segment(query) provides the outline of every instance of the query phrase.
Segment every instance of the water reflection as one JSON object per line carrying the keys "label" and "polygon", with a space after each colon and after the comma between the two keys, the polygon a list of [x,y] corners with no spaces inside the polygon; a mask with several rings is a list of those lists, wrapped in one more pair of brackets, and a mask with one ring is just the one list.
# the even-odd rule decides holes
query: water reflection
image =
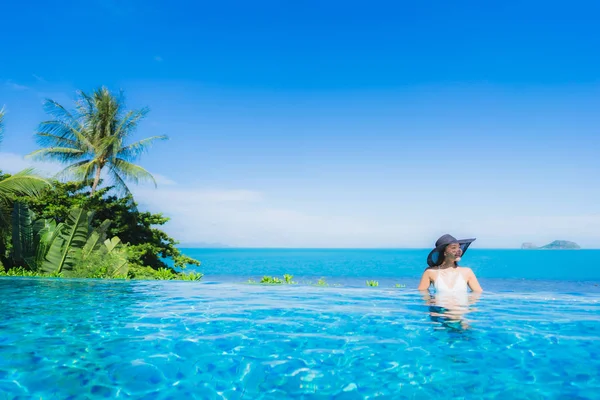
{"label": "water reflection", "polygon": [[423,292],[423,299],[428,307],[429,315],[431,321],[436,323],[435,329],[466,330],[470,328],[470,322],[466,315],[476,310],[474,306],[479,300],[481,293],[476,292],[468,293],[431,293],[427,291]]}

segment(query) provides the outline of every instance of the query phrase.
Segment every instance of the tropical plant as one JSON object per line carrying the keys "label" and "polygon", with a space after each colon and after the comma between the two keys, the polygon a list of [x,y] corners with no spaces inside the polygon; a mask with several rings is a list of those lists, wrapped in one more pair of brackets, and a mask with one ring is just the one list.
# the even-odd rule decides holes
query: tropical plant
{"label": "tropical plant", "polygon": [[202,273],[194,272],[191,272],[187,273],[180,273],[177,275],[179,280],[190,281],[199,281],[202,279],[203,275]]}
{"label": "tropical plant", "polygon": [[377,287],[379,286],[379,282],[375,280],[367,280],[366,283],[367,286],[372,287]]}
{"label": "tropical plant", "polygon": [[160,270],[155,271],[154,275],[155,279],[160,280],[172,280],[176,278],[176,276],[171,269],[163,268],[158,269]]}
{"label": "tropical plant", "polygon": [[325,279],[326,278],[319,278],[315,286],[320,286],[322,287],[329,286]]}
{"label": "tropical plant", "polygon": [[74,112],[70,112],[57,102],[49,99],[45,101],[45,111],[55,119],[41,123],[36,134],[38,142],[43,148],[28,155],[35,158],[57,160],[68,165],[58,176],[72,176],[82,181],[91,182],[91,195],[95,194],[104,171],[112,179],[116,187],[126,193],[130,193],[125,181],[130,180],[136,183],[145,180],[156,183],[152,175],[142,167],[133,163],[156,140],[168,139],[165,135],[149,137],[130,144],[126,144],[140,122],[149,112],[148,108],[126,111],[122,92],[115,96],[104,86],[89,94],[79,91]]}
{"label": "tropical plant", "polygon": [[[35,174],[33,168],[29,168],[12,175],[4,174],[0,174],[0,266],[8,261],[5,257],[7,246],[5,242],[5,238],[10,236],[11,218],[12,206],[15,196],[37,196],[43,188],[51,184],[47,180]],[[4,109],[0,109],[0,145],[2,141],[4,132]]]}
{"label": "tropical plant", "polygon": [[[293,276],[289,274],[284,274],[283,279],[280,278],[275,276],[266,276],[268,275],[263,276],[263,277],[259,283],[264,284],[295,284],[297,283],[293,281]],[[257,283],[253,280],[249,280],[248,283]]]}
{"label": "tropical plant", "polygon": [[[93,217],[93,212],[80,208],[74,208],[70,213],[67,221],[58,223],[53,220],[40,219],[36,220],[34,213],[21,203],[15,203],[13,211],[13,227],[12,231],[13,247],[13,260],[27,267],[31,270],[47,274],[61,274],[90,275],[84,272],[91,267],[103,269],[102,277],[113,277],[127,275],[128,269],[126,251],[117,236],[107,240],[106,233],[111,221],[105,220],[98,228],[92,228],[91,222]],[[106,265],[106,260],[110,260],[110,264]]]}
{"label": "tropical plant", "polygon": [[265,284],[283,284],[284,282],[284,281],[277,277],[267,276],[263,276],[263,277],[260,282],[260,283]]}

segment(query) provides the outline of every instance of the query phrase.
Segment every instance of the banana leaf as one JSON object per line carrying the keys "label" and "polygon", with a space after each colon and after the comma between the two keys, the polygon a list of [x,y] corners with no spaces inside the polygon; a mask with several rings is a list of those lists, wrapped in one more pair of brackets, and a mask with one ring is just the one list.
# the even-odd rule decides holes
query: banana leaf
{"label": "banana leaf", "polygon": [[79,208],[72,210],[62,228],[52,237],[42,268],[43,272],[50,273],[60,273],[64,271],[72,270],[81,259],[82,250],[86,243],[89,235],[89,230],[92,213]]}
{"label": "banana leaf", "polygon": [[102,245],[106,238],[106,233],[111,224],[111,220],[105,220],[101,225],[92,231],[83,248],[81,256],[82,260],[86,260],[94,251],[106,251],[106,247]]}

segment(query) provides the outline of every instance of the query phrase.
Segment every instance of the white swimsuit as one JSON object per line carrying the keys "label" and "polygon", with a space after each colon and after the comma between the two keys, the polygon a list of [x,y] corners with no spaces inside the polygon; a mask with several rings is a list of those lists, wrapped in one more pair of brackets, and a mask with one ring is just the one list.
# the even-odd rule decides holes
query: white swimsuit
{"label": "white swimsuit", "polygon": [[461,271],[454,271],[459,275],[455,276],[454,282],[446,282],[443,276],[440,275],[440,271],[438,270],[434,285],[436,291],[435,300],[435,304],[438,306],[443,307],[455,313],[461,313],[468,309],[469,301],[468,288],[467,283]]}
{"label": "white swimsuit", "polygon": [[438,269],[436,278],[434,282],[434,286],[437,293],[467,293],[467,283],[461,271],[455,271],[458,275],[453,283],[451,287],[445,282],[443,277],[440,275],[440,271]]}

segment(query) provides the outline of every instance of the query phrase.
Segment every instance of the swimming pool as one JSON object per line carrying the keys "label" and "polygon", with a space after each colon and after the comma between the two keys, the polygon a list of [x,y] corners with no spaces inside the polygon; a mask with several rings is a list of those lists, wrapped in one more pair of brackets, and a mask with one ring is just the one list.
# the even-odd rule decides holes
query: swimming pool
{"label": "swimming pool", "polygon": [[579,287],[563,292],[542,290],[533,291],[489,292],[462,305],[456,321],[448,320],[448,308],[410,289],[353,287],[265,286],[228,283],[96,281],[12,278],[0,278],[0,299],[3,315],[0,321],[0,399],[37,398],[256,399],[306,398],[325,399],[392,398],[512,398],[516,399],[577,398],[596,398],[600,392],[600,292]]}

